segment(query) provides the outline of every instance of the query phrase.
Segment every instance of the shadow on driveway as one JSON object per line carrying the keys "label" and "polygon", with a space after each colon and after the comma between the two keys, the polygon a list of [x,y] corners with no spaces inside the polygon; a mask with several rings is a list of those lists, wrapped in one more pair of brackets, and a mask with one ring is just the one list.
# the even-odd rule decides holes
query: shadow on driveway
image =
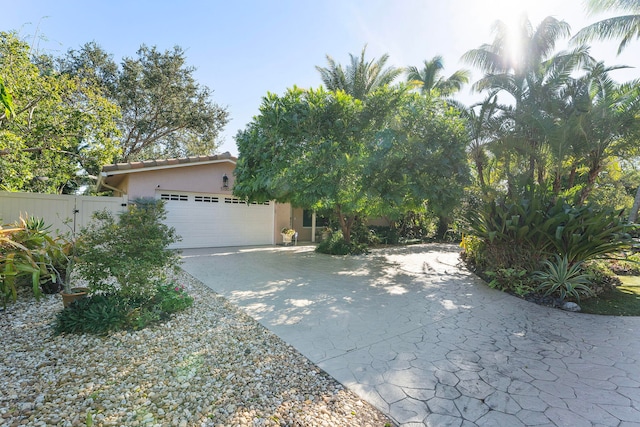
{"label": "shadow on driveway", "polygon": [[219,294],[223,295],[341,382],[402,425],[510,425],[606,425],[617,426],[624,422],[640,422],[640,318],[605,317],[566,312],[539,306],[491,289],[460,265],[458,249],[455,245],[432,244],[374,250],[371,255],[339,257],[316,254],[310,246],[195,249],[183,250],[184,269]]}

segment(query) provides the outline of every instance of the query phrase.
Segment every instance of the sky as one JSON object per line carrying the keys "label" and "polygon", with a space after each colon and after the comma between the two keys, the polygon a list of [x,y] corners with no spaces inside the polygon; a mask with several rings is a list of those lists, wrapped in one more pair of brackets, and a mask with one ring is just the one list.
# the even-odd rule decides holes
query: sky
{"label": "sky", "polygon": [[[473,82],[482,75],[460,59],[466,51],[492,41],[491,25],[498,19],[514,23],[525,12],[534,26],[548,15],[569,22],[573,34],[588,24],[609,16],[616,16],[615,11],[591,16],[586,14],[583,0],[210,0],[153,1],[124,0],[3,0],[0,31],[14,31],[41,50],[58,56],[93,40],[118,61],[124,57],[135,57],[137,49],[143,44],[165,50],[178,46],[186,50],[187,64],[196,68],[194,75],[199,83],[213,90],[213,101],[229,110],[230,121],[222,133],[220,152],[238,153],[234,137],[258,113],[262,98],[269,92],[281,94],[294,85],[307,88],[320,86],[322,82],[315,66],[326,66],[326,54],[346,66],[350,53],[358,56],[366,44],[368,60],[389,54],[388,65],[397,67],[420,66],[423,61],[441,54],[445,64],[444,74],[449,75],[459,68],[471,69]],[[591,51],[593,56],[609,65],[627,65],[640,68],[640,40],[634,42],[620,56],[616,56],[617,43],[595,43]],[[614,76],[619,82],[640,78],[640,69],[618,70]],[[468,105],[480,99],[481,95],[471,93],[467,85],[457,98]]]}

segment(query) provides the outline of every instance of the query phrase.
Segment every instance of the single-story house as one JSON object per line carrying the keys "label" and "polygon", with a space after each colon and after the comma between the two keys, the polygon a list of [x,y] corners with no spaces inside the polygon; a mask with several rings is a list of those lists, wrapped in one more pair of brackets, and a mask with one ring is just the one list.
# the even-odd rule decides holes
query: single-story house
{"label": "single-story house", "polygon": [[241,246],[279,244],[283,242],[280,230],[285,227],[297,230],[299,241],[315,241],[314,213],[275,202],[248,203],[233,196],[234,172],[237,158],[228,153],[206,156],[112,164],[104,166],[98,180],[98,191],[112,190],[115,196],[127,196],[129,201],[142,197],[161,199],[166,202],[167,215],[166,224],[172,226],[183,239],[173,247],[183,248]]}

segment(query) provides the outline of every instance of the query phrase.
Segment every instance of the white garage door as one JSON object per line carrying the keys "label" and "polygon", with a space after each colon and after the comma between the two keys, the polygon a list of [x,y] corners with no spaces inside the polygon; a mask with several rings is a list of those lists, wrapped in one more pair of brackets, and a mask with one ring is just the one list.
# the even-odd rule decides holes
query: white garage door
{"label": "white garage door", "polygon": [[167,213],[166,224],[176,229],[177,234],[183,237],[181,241],[171,247],[176,248],[188,248],[261,245],[274,244],[274,204],[268,202],[261,204],[253,203],[248,205],[243,201],[228,195],[212,194],[165,192],[158,192],[157,197],[165,201]]}

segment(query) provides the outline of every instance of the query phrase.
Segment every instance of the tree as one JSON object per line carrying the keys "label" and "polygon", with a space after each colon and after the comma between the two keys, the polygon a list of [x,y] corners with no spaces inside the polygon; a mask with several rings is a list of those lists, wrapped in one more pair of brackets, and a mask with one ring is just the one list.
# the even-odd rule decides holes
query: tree
{"label": "tree", "polygon": [[5,86],[2,78],[0,76],[0,105],[2,114],[0,114],[0,120],[4,119],[9,118],[14,115],[12,96],[7,90]]}
{"label": "tree", "polygon": [[81,185],[86,174],[97,174],[102,164],[112,161],[117,153],[116,138],[118,134],[115,125],[119,112],[118,108],[102,96],[101,90],[90,82],[61,73],[54,67],[52,58],[46,55],[34,56],[29,45],[21,40],[13,33],[1,32],[0,37],[0,77],[12,93],[13,114],[11,120],[0,119],[0,188],[11,191],[33,191],[54,193],[74,191]]}
{"label": "tree", "polygon": [[121,154],[117,160],[128,161],[155,158],[211,154],[218,148],[218,135],[228,121],[228,111],[212,102],[212,92],[208,87],[198,84],[193,76],[195,69],[186,65],[185,53],[178,45],[170,51],[161,52],[155,47],[140,46],[136,58],[124,58],[119,68],[111,57],[95,43],[87,43],[78,51],[70,50],[60,62],[62,68],[66,73],[98,82],[108,97],[122,110],[122,119],[117,123],[122,135],[120,142]]}
{"label": "tree", "polygon": [[316,67],[326,88],[331,91],[342,90],[357,99],[362,100],[371,92],[377,88],[391,84],[403,70],[392,67],[384,68],[389,57],[386,53],[377,60],[373,59],[367,63],[365,59],[366,45],[361,52],[360,57],[350,54],[350,64],[344,69],[341,64],[337,64],[331,56],[327,55],[328,67]]}
{"label": "tree", "polygon": [[462,184],[467,177],[465,151],[464,126],[454,110],[445,108],[442,102],[407,93],[404,89],[383,87],[372,92],[362,101],[341,91],[290,89],[282,97],[270,93],[264,98],[259,114],[236,138],[240,155],[236,168],[235,195],[254,201],[275,200],[310,209],[333,211],[340,223],[345,241],[350,242],[352,225],[359,219],[421,207],[426,203],[433,212],[443,216],[451,211],[462,192]]}
{"label": "tree", "polygon": [[440,96],[446,97],[460,91],[463,84],[469,83],[470,73],[468,70],[458,70],[447,78],[442,77],[441,74],[444,67],[442,57],[438,55],[429,60],[425,60],[421,69],[412,65],[406,69],[407,78],[407,82],[417,87],[421,94],[431,96],[435,91]]}
{"label": "tree", "polygon": [[575,43],[582,44],[594,40],[621,39],[618,49],[618,54],[622,52],[631,41],[640,37],[640,0],[589,0],[587,4],[588,8],[591,12],[600,12],[612,9],[616,9],[631,13],[626,15],[614,17],[602,20],[588,26],[579,31],[572,39]]}

